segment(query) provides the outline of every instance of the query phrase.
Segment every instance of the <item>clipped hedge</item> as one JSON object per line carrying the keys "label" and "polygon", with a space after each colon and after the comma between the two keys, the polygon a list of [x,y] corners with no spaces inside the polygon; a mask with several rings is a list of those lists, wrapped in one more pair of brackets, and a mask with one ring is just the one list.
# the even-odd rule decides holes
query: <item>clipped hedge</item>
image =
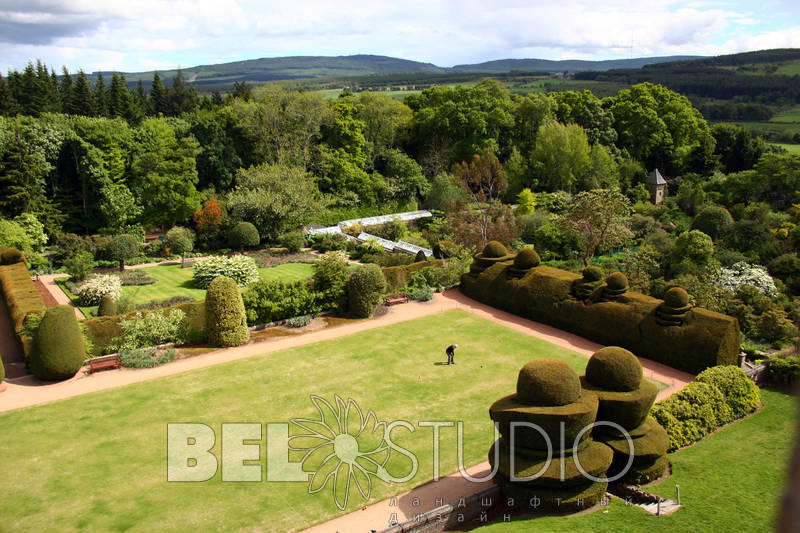
{"label": "clipped hedge", "polygon": [[[587,479],[583,472],[603,479],[613,459],[613,450],[603,444],[587,439],[580,444],[577,449],[565,449],[562,460],[559,451],[548,457],[547,451],[536,453],[520,453],[516,450],[514,456],[514,476],[522,478],[535,477],[528,482],[537,487],[562,488],[583,484]],[[494,468],[495,452],[499,447],[498,473],[506,478],[511,478],[511,448],[505,439],[499,439],[490,447],[489,458]],[[570,441],[566,446],[572,446]]]}
{"label": "clipped hedge", "polygon": [[212,281],[208,288],[206,295],[206,326],[209,344],[213,346],[224,347],[238,346],[247,343],[249,336],[244,306],[239,288],[234,280],[226,277],[221,276]]}
{"label": "clipped hedge", "polygon": [[[491,419],[498,424],[499,431],[504,438],[510,439],[511,422],[528,422],[534,424],[544,431],[551,444],[560,442],[562,422],[564,426],[564,434],[565,442],[572,443],[580,432],[595,421],[598,407],[598,400],[596,395],[588,391],[584,391],[576,402],[562,406],[534,406],[520,402],[516,394],[501,398],[492,404],[489,410]],[[515,448],[522,449],[547,450],[547,441],[541,433],[535,429],[525,426],[517,426],[515,430]],[[591,431],[586,431],[581,438],[585,439],[590,436]]]}
{"label": "clipped hedge", "polygon": [[658,394],[658,388],[654,383],[648,380],[642,380],[640,387],[635,390],[626,392],[608,391],[594,385],[583,376],[582,381],[583,388],[596,394],[599,400],[599,406],[596,420],[605,421],[612,421],[629,430],[636,428],[645,420]]}
{"label": "clipped hedge", "polygon": [[581,389],[579,378],[572,368],[561,360],[545,358],[531,361],[522,367],[518,374],[517,387],[517,400],[523,403],[538,406],[561,406],[573,403],[580,397]]}
{"label": "clipped hedge", "polygon": [[572,292],[573,284],[584,279],[582,275],[546,266],[539,266],[532,269],[521,279],[508,278],[507,271],[509,264],[498,263],[477,274],[462,275],[460,288],[468,296],[484,303],[576,334],[601,344],[623,347],[638,355],[696,374],[708,367],[725,364],[737,364],[740,341],[738,323],[735,318],[700,308],[692,308],[681,327],[669,327],[658,325],[655,310],[662,304],[661,300],[638,293],[629,291],[614,301],[602,301],[586,303],[577,299]]}
{"label": "clipped hedge", "polygon": [[31,372],[37,377],[44,380],[58,380],[67,379],[75,375],[83,364],[86,354],[86,349],[81,330],[72,307],[67,305],[59,305],[48,309],[45,313],[39,326],[33,344],[33,348],[28,361]]}
{"label": "clipped hedge", "polygon": [[443,261],[439,259],[413,263],[406,265],[389,267],[385,267],[381,269],[386,281],[386,290],[390,292],[395,292],[405,287],[408,283],[410,275],[421,270],[426,267],[442,268]]}
{"label": "clipped hedge", "polygon": [[600,349],[591,356],[586,368],[586,379],[594,385],[603,389],[611,391],[628,392],[638,389],[644,376],[640,361],[630,352],[621,347],[609,346]]}
{"label": "clipped hedge", "polygon": [[0,250],[0,265],[11,265],[21,263],[26,263],[26,258],[23,252],[15,248],[2,247]]}
{"label": "clipped hedge", "polygon": [[31,340],[23,334],[23,324],[25,317],[32,313],[42,314],[46,308],[44,301],[30,277],[29,272],[24,262],[0,266],[0,290],[5,301],[13,327],[20,341],[26,356],[30,354]]}
{"label": "clipped hedge", "polygon": [[196,342],[204,339],[206,323],[204,301],[195,301],[158,309],[133,311],[122,315],[90,317],[83,321],[84,328],[91,343],[90,355],[95,356],[111,353],[117,338],[123,334],[121,323],[134,317],[138,314],[161,313],[167,315],[174,309],[181,309],[186,315],[186,320],[189,324],[189,340]]}
{"label": "clipped hedge", "polygon": [[114,316],[118,314],[118,307],[116,302],[111,294],[106,294],[102,296],[97,312],[97,316]]}

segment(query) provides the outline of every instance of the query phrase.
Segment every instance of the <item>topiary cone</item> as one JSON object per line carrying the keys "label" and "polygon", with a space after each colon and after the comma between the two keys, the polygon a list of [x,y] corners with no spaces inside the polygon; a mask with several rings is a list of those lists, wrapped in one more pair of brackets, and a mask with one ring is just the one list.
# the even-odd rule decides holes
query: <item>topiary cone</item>
{"label": "topiary cone", "polygon": [[35,376],[44,380],[58,380],[67,379],[75,375],[82,365],[85,359],[86,351],[83,336],[73,308],[66,305],[60,305],[47,309],[37,331],[29,360],[29,368]]}
{"label": "topiary cone", "polygon": [[206,322],[209,345],[223,347],[230,347],[245,344],[249,339],[249,331],[247,327],[245,311],[240,291],[235,281],[228,277],[220,276],[212,281],[207,290],[206,297]]}

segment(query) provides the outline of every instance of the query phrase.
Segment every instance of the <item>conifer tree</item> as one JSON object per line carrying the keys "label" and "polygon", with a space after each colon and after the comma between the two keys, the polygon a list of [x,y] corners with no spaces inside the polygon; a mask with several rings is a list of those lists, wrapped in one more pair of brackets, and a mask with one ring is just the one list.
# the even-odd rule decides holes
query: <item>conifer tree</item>
{"label": "conifer tree", "polygon": [[177,116],[187,112],[191,112],[197,107],[198,101],[197,95],[194,87],[186,87],[183,76],[182,71],[179,67],[173,81],[172,86],[169,92],[169,105],[171,114]]}
{"label": "conifer tree", "polygon": [[94,95],[96,115],[102,117],[109,116],[107,97],[107,93],[104,80],[101,72],[98,72],[95,84]]}
{"label": "conifer tree", "polygon": [[59,91],[62,112],[68,114],[74,114],[75,112],[73,107],[72,94],[73,80],[66,66],[62,66],[62,74]]}
{"label": "conifer tree", "polygon": [[10,88],[0,73],[0,115],[11,116],[15,115],[17,112],[17,105]]}
{"label": "conifer tree", "polygon": [[72,105],[76,114],[87,116],[95,116],[95,103],[90,84],[86,75],[83,70],[79,70],[78,76],[72,89]]}
{"label": "conifer tree", "polygon": [[169,107],[167,97],[168,97],[167,92],[160,79],[158,72],[155,71],[150,96],[152,108],[152,112],[155,116],[160,113],[164,115],[169,115]]}

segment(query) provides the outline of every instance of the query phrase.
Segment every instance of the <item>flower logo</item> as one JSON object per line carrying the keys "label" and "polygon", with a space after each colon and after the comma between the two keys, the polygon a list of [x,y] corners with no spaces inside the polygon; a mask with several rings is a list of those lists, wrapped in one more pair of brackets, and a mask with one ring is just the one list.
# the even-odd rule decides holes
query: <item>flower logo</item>
{"label": "flower logo", "polygon": [[372,475],[388,483],[392,479],[385,467],[392,451],[386,442],[386,422],[378,421],[376,415],[371,410],[364,416],[360,408],[352,398],[346,401],[334,394],[334,405],[320,396],[312,395],[311,400],[318,412],[320,419],[293,418],[290,422],[307,432],[289,437],[289,449],[293,451],[305,451],[301,461],[304,471],[314,472],[309,481],[309,494],[321,492],[331,481],[335,503],[340,510],[344,510],[347,505],[350,490],[353,485],[365,500],[369,499],[372,486]]}

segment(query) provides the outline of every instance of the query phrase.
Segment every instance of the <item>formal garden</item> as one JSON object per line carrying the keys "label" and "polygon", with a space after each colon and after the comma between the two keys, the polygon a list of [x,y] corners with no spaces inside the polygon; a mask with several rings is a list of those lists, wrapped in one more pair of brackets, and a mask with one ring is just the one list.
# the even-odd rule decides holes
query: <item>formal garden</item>
{"label": "formal garden", "polygon": [[[315,415],[312,397],[352,399],[382,420],[463,420],[465,463],[471,466],[490,458],[503,493],[525,499],[533,493],[560,512],[603,503],[608,485],[587,480],[561,459],[535,481],[517,483],[510,456],[525,473],[539,468],[547,448],[536,433],[510,434],[512,422],[536,422],[549,438],[563,424],[571,438],[592,421],[614,422],[619,430],[594,430],[555,449],[575,452],[595,475],[620,472],[628,457],[622,429],[635,441],[627,482],[669,499],[681,485],[683,505],[675,514],[656,518],[615,499],[592,514],[543,518],[515,511],[511,523],[486,525],[488,531],[561,530],[768,530],[773,526],[794,431],[796,402],[784,389],[800,377],[800,159],[731,124],[709,124],[686,96],[647,82],[603,98],[573,91],[518,95],[492,79],[472,86],[433,87],[400,101],[367,92],[332,99],[283,87],[191,105],[192,93],[181,84],[167,92],[176,107],[154,109],[142,95],[145,115],[71,113],[49,108],[0,121],[0,286],[22,368],[32,375],[7,380],[0,402],[20,387],[56,388],[182,368],[174,359],[211,351],[252,357],[0,414],[5,460],[0,516],[9,529],[141,529],[298,530],[420,485],[433,477],[430,431],[398,431],[396,441],[419,458],[418,476],[395,485],[382,482],[407,468],[407,457],[396,453],[379,470],[366,500],[361,484],[332,496],[333,487],[352,478],[315,455],[306,467],[332,476],[318,476],[311,495],[307,483],[223,483],[219,472],[206,483],[166,483],[166,424],[190,420],[218,428],[225,421],[273,422]],[[363,321],[392,312],[385,299],[420,308],[448,288],[468,299],[603,345],[591,358],[462,311],[444,312],[282,351],[260,350],[271,328],[303,328],[315,319]],[[696,380],[656,403],[665,386],[643,376],[640,356]],[[456,429],[442,431],[441,473],[456,472]],[[43,280],[55,281],[72,305],[55,305],[42,297]],[[383,216],[381,224],[362,224],[366,217],[417,210],[420,206],[430,215],[411,221]],[[450,343],[459,345],[456,366],[440,364]],[[402,239],[415,254],[389,249]]]}

